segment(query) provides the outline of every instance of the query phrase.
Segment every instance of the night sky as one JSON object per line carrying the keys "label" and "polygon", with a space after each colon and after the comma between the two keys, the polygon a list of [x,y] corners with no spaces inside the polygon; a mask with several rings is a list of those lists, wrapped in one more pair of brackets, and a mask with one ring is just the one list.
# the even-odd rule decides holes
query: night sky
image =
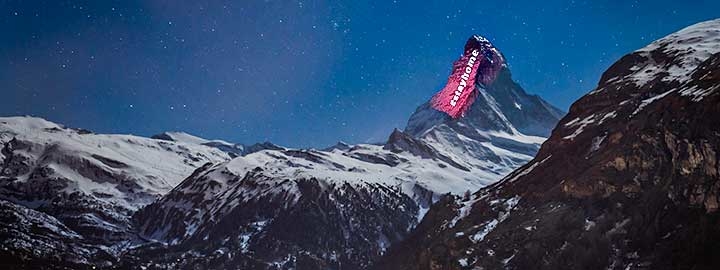
{"label": "night sky", "polygon": [[269,140],[281,145],[299,147],[324,147],[340,140],[352,143],[384,141],[394,127],[402,128],[415,108],[443,86],[453,61],[458,57],[467,38],[472,34],[480,34],[491,40],[506,56],[514,77],[528,92],[538,94],[565,111],[575,100],[595,86],[602,72],[621,56],[667,34],[694,23],[720,16],[720,1],[320,1],[213,1],[209,4],[202,1],[0,1],[0,116],[34,115],[67,125],[105,133],[127,133],[146,136],[170,130],[180,130],[205,137],[247,143]]}

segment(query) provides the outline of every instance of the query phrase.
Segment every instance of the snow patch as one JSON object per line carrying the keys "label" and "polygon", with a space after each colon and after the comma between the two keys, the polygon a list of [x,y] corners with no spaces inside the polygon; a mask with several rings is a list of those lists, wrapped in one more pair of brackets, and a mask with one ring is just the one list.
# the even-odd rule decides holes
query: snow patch
{"label": "snow patch", "polygon": [[533,171],[536,167],[542,164],[550,158],[553,156],[551,155],[550,155],[539,162],[534,162],[531,166],[512,176],[510,179],[506,180],[506,181],[510,182],[514,182],[521,177],[526,175]]}
{"label": "snow patch", "polygon": [[466,267],[470,264],[468,264],[468,259],[466,258],[462,258],[458,260],[458,262],[462,267]]}
{"label": "snow patch", "polygon": [[578,126],[573,133],[567,136],[563,137],[563,139],[570,140],[574,139],[577,136],[583,132],[586,126],[595,122],[595,114],[593,114],[586,117],[581,120],[578,118],[576,118],[569,122],[564,125],[567,127],[571,127]]}
{"label": "snow patch", "polygon": [[661,94],[642,100],[638,107],[636,109],[630,116],[634,116],[638,113],[644,108],[650,104],[656,101],[661,99],[671,93],[676,91],[676,89],[672,89],[670,90],[665,92]]}
{"label": "snow patch", "polygon": [[590,150],[591,153],[596,151],[599,150],[601,145],[607,136],[608,135],[604,135],[600,136],[593,138]]}
{"label": "snow patch", "polygon": [[519,110],[522,110],[522,105],[518,104],[520,103],[514,102],[514,106]]}
{"label": "snow patch", "polygon": [[515,207],[519,203],[520,197],[516,196],[506,200],[504,203],[497,219],[493,219],[487,222],[483,225],[482,229],[477,232],[472,236],[471,235],[470,240],[476,243],[483,241],[485,237],[497,227],[497,225],[501,223],[508,218],[510,214]]}

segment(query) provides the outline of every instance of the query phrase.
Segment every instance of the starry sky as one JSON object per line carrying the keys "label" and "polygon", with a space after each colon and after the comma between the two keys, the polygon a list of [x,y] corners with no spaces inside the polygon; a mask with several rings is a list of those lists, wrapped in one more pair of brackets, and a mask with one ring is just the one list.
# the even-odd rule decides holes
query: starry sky
{"label": "starry sky", "polygon": [[537,94],[563,110],[594,87],[602,72],[621,56],[667,34],[694,23],[719,17],[720,1],[506,1],[405,1],[149,1],[30,1],[0,0],[0,116],[35,115],[63,124],[104,133],[121,133],[148,136],[170,130],[180,130],[208,138],[218,138],[248,144],[265,140],[291,147],[325,147],[340,140],[352,143],[383,142],[394,128],[403,128],[410,114],[444,85],[453,61],[458,57],[468,36],[479,33],[492,41],[505,54],[514,78],[530,93]]}

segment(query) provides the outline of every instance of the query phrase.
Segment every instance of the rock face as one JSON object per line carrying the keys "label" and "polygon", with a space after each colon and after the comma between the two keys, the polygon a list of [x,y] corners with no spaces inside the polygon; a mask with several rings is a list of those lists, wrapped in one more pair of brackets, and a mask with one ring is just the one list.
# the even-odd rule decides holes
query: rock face
{"label": "rock face", "polygon": [[494,185],[482,189],[466,200],[447,197],[433,207],[408,239],[392,247],[376,268],[381,269],[719,269],[720,261],[715,253],[720,247],[720,215],[718,211],[720,131],[720,60],[720,19],[697,24],[670,35],[622,58],[603,74],[597,89],[578,100],[554,130],[535,158]]}
{"label": "rock face", "polygon": [[68,269],[81,268],[98,261],[105,261],[113,257],[111,253],[105,250],[101,246],[87,243],[81,235],[66,226],[59,220],[45,213],[33,210],[23,206],[6,201],[0,200],[0,227],[0,239],[3,239],[3,248],[0,252],[0,258],[4,267],[21,266],[31,269],[64,268]]}

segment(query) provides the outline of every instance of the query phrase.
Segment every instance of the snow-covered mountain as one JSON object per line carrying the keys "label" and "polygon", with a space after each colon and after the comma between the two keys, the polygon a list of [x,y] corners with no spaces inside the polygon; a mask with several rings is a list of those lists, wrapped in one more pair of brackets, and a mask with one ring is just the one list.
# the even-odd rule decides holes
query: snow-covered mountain
{"label": "snow-covered mountain", "polygon": [[720,79],[720,18],[687,27],[623,57],[604,73],[596,89],[575,102],[534,159],[492,186],[482,189],[469,198],[446,197],[433,207],[411,237],[393,246],[376,269],[720,269],[720,262],[715,253],[720,242],[719,212],[720,176],[719,156],[720,148]]}
{"label": "snow-covered mountain", "polygon": [[542,143],[550,133],[551,129],[564,113],[535,95],[528,95],[512,78],[509,69],[504,68],[494,83],[485,88],[477,84],[476,88],[480,93],[464,118],[453,119],[447,115],[432,108],[429,102],[421,105],[409,119],[405,132],[414,137],[422,140],[440,152],[473,171],[473,175],[483,178],[487,183],[491,183],[532,159]]}
{"label": "snow-covered mountain", "polygon": [[410,137],[405,137],[391,142],[423,150],[414,153],[397,148],[395,144],[381,145],[356,145],[347,150],[324,151],[295,149],[261,151],[220,164],[201,168],[162,199],[138,212],[135,216],[142,237],[174,246],[179,253],[159,252],[160,257],[148,256],[156,253],[154,245],[137,251],[138,262],[128,259],[133,264],[155,262],[174,262],[188,250],[198,251],[197,256],[184,255],[180,263],[187,266],[212,264],[216,269],[238,265],[255,268],[270,268],[274,265],[338,268],[342,265],[350,265],[355,269],[364,269],[392,243],[398,241],[416,224],[435,197],[445,193],[461,194],[469,189],[483,185],[482,179],[472,178],[471,172],[460,167],[451,160],[440,156],[425,144]]}
{"label": "snow-covered mountain", "polygon": [[[57,261],[59,257],[72,255],[70,268],[77,264],[119,264],[126,268],[147,267],[283,269],[366,269],[393,244],[403,239],[418,223],[432,203],[445,194],[461,195],[491,184],[532,158],[562,113],[538,97],[528,95],[512,79],[505,68],[496,82],[486,87],[476,86],[481,95],[463,118],[454,120],[422,104],[411,118],[405,131],[394,130],[385,144],[340,144],[323,150],[286,148],[267,143],[246,146],[219,140],[209,140],[181,132],[167,132],[148,138],[125,135],[105,135],[65,128],[38,118],[18,117],[0,119],[0,138],[4,144],[0,185],[0,213],[4,223],[17,219],[25,225],[17,228],[7,226],[7,235],[17,232],[21,235],[1,243],[0,255],[19,259],[22,264]],[[47,241],[37,239],[42,235],[27,229],[33,223],[49,228]],[[48,249],[36,254],[27,247],[39,241]],[[82,248],[83,252],[73,254],[59,248]]]}
{"label": "snow-covered mountain", "polygon": [[183,267],[201,267],[224,268],[237,266],[256,269],[294,268],[307,269],[365,269],[392,244],[400,240],[417,224],[433,201],[447,193],[460,195],[493,183],[509,172],[530,160],[563,113],[538,97],[529,95],[511,79],[509,70],[504,69],[499,79],[487,88],[476,86],[481,95],[464,118],[455,120],[422,104],[412,116],[405,131],[395,130],[384,145],[339,143],[324,150],[272,149],[247,154],[226,163],[203,167],[160,200],[141,210],[134,216],[141,236],[158,243],[133,250],[123,260],[130,265],[179,265]]}
{"label": "snow-covered mountain", "polygon": [[[192,144],[170,142],[128,135],[95,134],[86,130],[67,128],[39,118],[27,117],[2,117],[0,121],[0,199],[16,204],[15,208],[29,208],[52,217],[73,232],[67,235],[76,236],[88,243],[112,245],[128,238],[131,226],[130,217],[134,212],[164,195],[196,169],[206,163],[216,163],[230,160],[229,154],[214,148]],[[6,250],[10,250],[26,237],[18,234],[17,238],[4,238],[0,245]]]}

